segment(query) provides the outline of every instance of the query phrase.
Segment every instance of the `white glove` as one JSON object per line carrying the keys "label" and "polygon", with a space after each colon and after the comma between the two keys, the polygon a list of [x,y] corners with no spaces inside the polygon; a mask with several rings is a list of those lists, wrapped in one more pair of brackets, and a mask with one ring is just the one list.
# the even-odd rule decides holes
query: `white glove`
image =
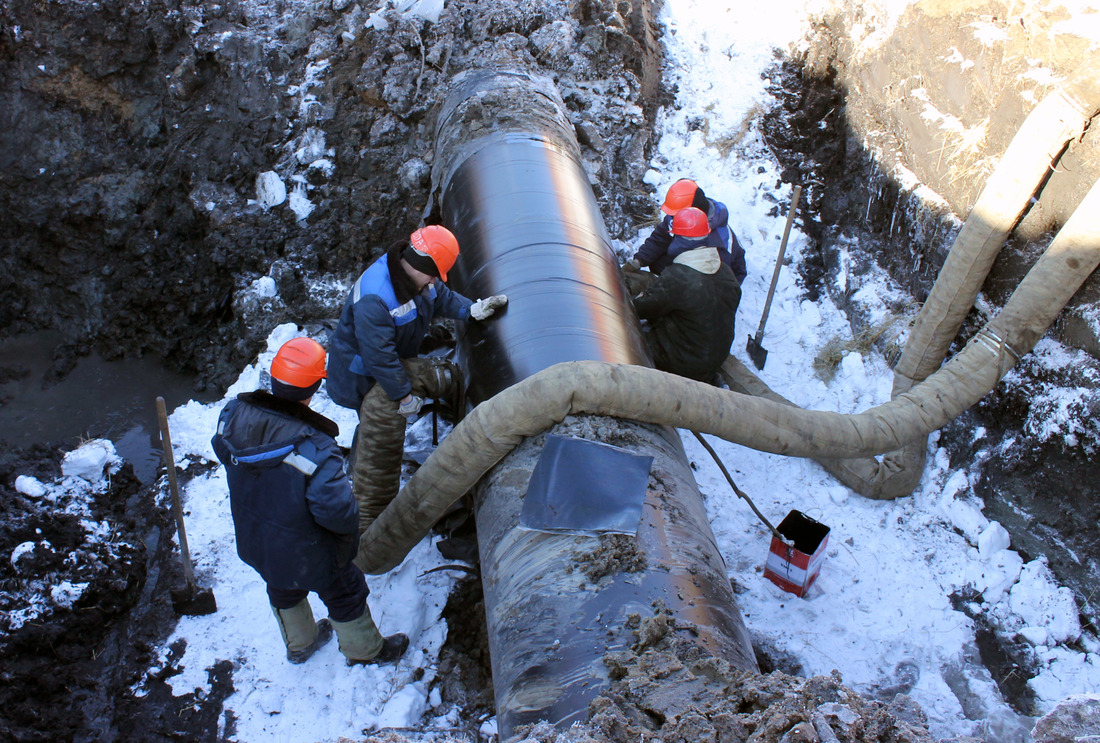
{"label": "white glove", "polygon": [[504,307],[507,303],[508,299],[506,295],[493,295],[489,297],[475,301],[470,308],[470,315],[474,320],[481,321],[486,319],[493,315],[497,309]]}
{"label": "white glove", "polygon": [[422,408],[424,402],[423,398],[413,395],[408,395],[408,402],[400,402],[398,412],[405,417],[410,419],[416,416]]}

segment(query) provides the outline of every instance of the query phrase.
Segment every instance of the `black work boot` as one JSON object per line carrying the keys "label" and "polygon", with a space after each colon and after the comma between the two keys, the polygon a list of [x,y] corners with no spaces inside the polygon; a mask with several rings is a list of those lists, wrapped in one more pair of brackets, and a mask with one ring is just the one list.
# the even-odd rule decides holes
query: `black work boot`
{"label": "black work boot", "polygon": [[291,651],[287,650],[287,660],[293,664],[301,664],[308,660],[316,651],[327,643],[332,638],[333,632],[333,628],[328,618],[319,620],[316,624],[317,633],[315,638],[311,644],[301,650]]}
{"label": "black work boot", "polygon": [[391,663],[397,661],[402,657],[409,645],[409,639],[404,633],[397,633],[384,638],[382,648],[377,655],[369,659],[347,659],[347,666],[364,665],[378,665]]}

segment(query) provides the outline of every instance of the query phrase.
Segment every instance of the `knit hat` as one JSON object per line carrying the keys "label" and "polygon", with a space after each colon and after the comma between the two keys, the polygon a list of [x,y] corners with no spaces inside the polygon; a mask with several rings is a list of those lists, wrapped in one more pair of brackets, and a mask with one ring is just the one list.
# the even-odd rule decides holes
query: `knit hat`
{"label": "knit hat", "polygon": [[272,377],[271,382],[271,390],[273,395],[280,398],[292,401],[300,402],[309,398],[316,393],[320,386],[322,380],[319,379],[311,385],[307,387],[297,387],[286,383]]}
{"label": "knit hat", "polygon": [[440,275],[438,268],[432,257],[418,251],[410,245],[403,250],[402,257],[412,268],[424,274],[438,278]]}

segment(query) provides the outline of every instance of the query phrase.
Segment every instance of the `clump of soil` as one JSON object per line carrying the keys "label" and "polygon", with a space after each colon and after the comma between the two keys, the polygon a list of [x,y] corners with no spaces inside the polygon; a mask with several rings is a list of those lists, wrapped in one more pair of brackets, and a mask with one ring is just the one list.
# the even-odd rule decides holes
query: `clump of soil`
{"label": "clump of soil", "polygon": [[95,350],[108,359],[153,352],[178,367],[198,371],[200,383],[224,389],[254,356],[273,327],[282,322],[323,323],[337,316],[349,282],[393,240],[407,237],[431,209],[434,112],[456,72],[499,62],[519,62],[554,77],[566,102],[611,235],[624,236],[651,216],[651,189],[642,181],[652,149],[652,119],[662,100],[658,31],[647,3],[484,0],[448,1],[437,24],[383,7],[373,29],[369,11],[354,2],[157,0],[148,3],[15,0],[0,7],[0,236],[0,326],[9,334],[54,327],[67,335],[63,346]]}
{"label": "clump of soil", "polygon": [[813,742],[835,740],[847,743],[881,741],[895,743],[931,743],[923,711],[905,695],[897,695],[890,702],[870,701],[844,686],[838,675],[800,678],[778,671],[760,675],[731,667],[726,661],[710,656],[695,643],[675,635],[667,610],[657,607],[649,617],[632,616],[637,641],[630,651],[609,653],[605,659],[612,682],[609,688],[590,703],[587,721],[562,732],[543,722],[520,732],[525,741],[544,743],[608,743],[628,740],[697,743],[701,741]]}
{"label": "clump of soil", "polygon": [[[212,670],[215,691],[199,700],[192,694],[174,698],[166,684],[153,682],[151,694],[139,699],[130,690],[154,662],[156,649],[178,620],[171,606],[169,589],[184,585],[172,540],[174,523],[164,505],[163,479],[160,490],[143,486],[127,463],[100,490],[59,477],[59,452],[35,448],[6,452],[0,461],[0,607],[0,657],[0,738],[13,741],[100,740],[165,740],[175,736],[199,737],[201,731],[216,730],[222,700],[232,692],[230,663]],[[23,494],[11,485],[16,475],[32,475],[43,483],[52,483],[41,496]],[[68,589],[80,594],[70,603],[64,599]]]}
{"label": "clump of soil", "polygon": [[599,538],[599,544],[588,552],[574,552],[572,557],[575,561],[577,569],[581,571],[591,583],[597,583],[601,578],[622,573],[633,573],[645,571],[647,564],[645,552],[639,548],[636,537],[632,535],[614,534],[601,534]]}

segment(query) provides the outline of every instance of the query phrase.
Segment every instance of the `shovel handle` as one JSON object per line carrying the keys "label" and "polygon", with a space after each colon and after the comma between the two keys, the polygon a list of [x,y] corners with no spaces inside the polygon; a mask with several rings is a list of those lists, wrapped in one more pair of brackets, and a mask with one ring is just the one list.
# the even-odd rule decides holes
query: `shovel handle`
{"label": "shovel handle", "polygon": [[760,323],[754,340],[758,345],[762,339],[766,321],[770,311],[770,307],[783,261],[790,232],[800,199],[802,189],[801,185],[796,185],[793,190],[785,227],[782,237],[780,246]]}
{"label": "shovel handle", "polygon": [[183,517],[182,503],[180,498],[173,453],[164,398],[157,396],[156,403],[163,453],[167,470],[170,494],[181,548],[183,574],[188,587],[193,588],[195,583]]}

